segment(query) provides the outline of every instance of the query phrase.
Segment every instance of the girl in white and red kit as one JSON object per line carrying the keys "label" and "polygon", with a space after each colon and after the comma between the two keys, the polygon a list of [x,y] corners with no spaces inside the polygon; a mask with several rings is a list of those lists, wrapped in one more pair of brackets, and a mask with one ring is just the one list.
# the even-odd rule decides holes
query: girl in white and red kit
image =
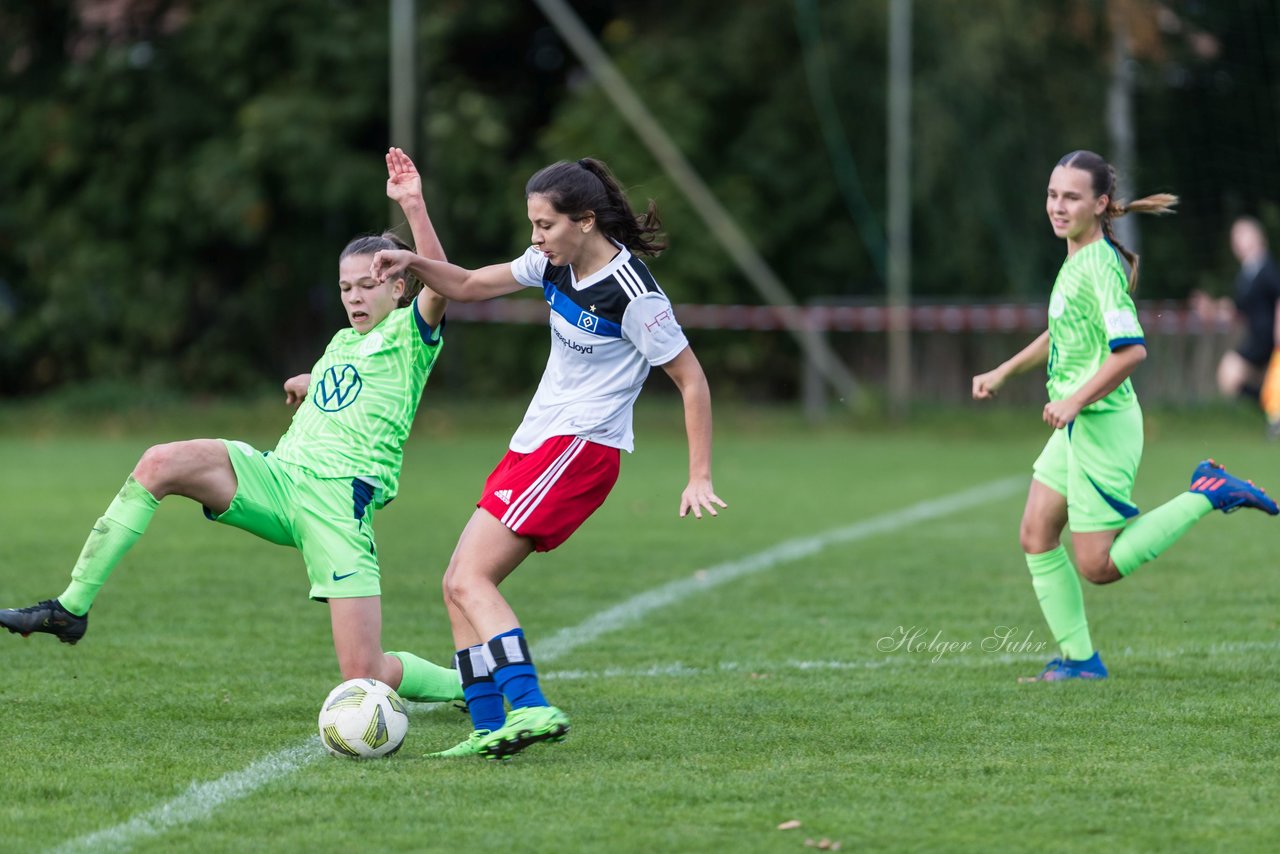
{"label": "girl in white and red kit", "polygon": [[472,735],[454,747],[434,755],[506,758],[539,741],[562,741],[570,726],[567,716],[543,697],[522,628],[497,586],[534,551],[550,551],[565,541],[604,501],[618,477],[620,452],[633,450],[632,408],[651,366],[660,366],[672,378],[682,395],[689,448],[689,480],[681,495],[679,516],[715,514],[726,505],[714,493],[711,476],[711,405],[707,381],[666,297],[638,255],[653,255],[666,247],[657,237],[661,224],[652,200],[643,215],[636,215],[605,163],[589,158],[547,166],[527,181],[526,196],[533,245],[515,261],[470,270],[403,251],[381,251],[373,258],[372,273],[379,280],[412,272],[438,294],[459,302],[487,300],[530,287],[541,288],[550,307],[551,351],[539,387],[505,455],[487,479],[476,510],[462,532],[443,579],[443,592],[457,651],[456,660],[473,725]]}

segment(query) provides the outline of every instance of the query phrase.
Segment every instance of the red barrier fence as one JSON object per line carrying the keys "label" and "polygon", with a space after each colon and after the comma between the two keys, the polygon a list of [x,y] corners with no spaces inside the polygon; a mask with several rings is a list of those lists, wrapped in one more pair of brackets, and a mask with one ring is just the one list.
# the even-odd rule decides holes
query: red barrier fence
{"label": "red barrier fence", "polygon": [[[814,305],[791,308],[773,306],[684,304],[676,306],[676,315],[683,327],[691,329],[742,330],[780,330],[786,328],[787,315],[791,313],[804,328],[822,332],[884,332],[887,326],[887,309],[880,305]],[[915,305],[908,312],[912,331],[955,333],[984,332],[1038,332],[1046,328],[1046,306],[1042,304],[991,303],[987,304],[945,304]],[[449,308],[449,318],[454,321],[519,324],[545,324],[548,316],[546,304],[540,300],[509,299],[477,303],[454,303]],[[1140,322],[1148,333],[1183,334],[1226,331],[1230,325],[1225,322],[1204,322],[1180,301],[1143,301],[1138,303]]]}
{"label": "red barrier fence", "polygon": [[[915,304],[908,312],[912,338],[912,395],[914,400],[965,405],[970,402],[970,378],[999,364],[1047,327],[1046,304],[986,303],[948,304]],[[1149,355],[1135,378],[1144,402],[1186,405],[1217,397],[1214,375],[1221,354],[1234,343],[1237,333],[1228,319],[1205,322],[1181,301],[1139,301],[1139,314],[1147,339]],[[686,330],[775,331],[784,329],[788,312],[809,329],[831,336],[831,345],[867,388],[883,388],[888,374],[885,334],[888,312],[883,305],[869,304],[817,304],[787,309],[771,306],[677,304],[676,315]],[[549,307],[540,299],[523,298],[450,305],[449,318],[457,323],[546,324]],[[802,364],[793,393],[815,417],[828,405],[826,389],[810,364]],[[1000,396],[1003,405],[1030,405],[1044,400],[1043,379],[1029,376],[1009,385]],[[732,382],[720,365],[718,380]]]}

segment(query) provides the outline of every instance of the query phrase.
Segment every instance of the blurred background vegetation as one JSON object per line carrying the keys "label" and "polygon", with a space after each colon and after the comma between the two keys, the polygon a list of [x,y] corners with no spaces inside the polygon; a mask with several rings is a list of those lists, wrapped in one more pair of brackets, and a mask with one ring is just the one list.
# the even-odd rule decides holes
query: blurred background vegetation
{"label": "blurred background vegetation", "polygon": [[[388,143],[388,13],[386,2],[183,0],[0,0],[0,395],[10,400],[49,393],[243,393],[307,369],[344,318],[335,286],[337,253],[350,237],[389,226],[382,155]],[[1171,191],[1184,198],[1176,218],[1143,224],[1143,297],[1182,299],[1194,288],[1226,293],[1236,269],[1225,239],[1231,217],[1249,212],[1280,228],[1280,26],[1276,0],[1041,0],[917,0],[914,9],[912,208],[914,293],[945,300],[1043,300],[1063,253],[1043,221],[1043,187],[1058,156],[1077,147],[1108,153],[1107,94],[1117,70],[1113,52],[1117,8],[1125,21],[1137,148],[1129,195]],[[882,297],[886,150],[886,0],[762,0],[721,8],[662,0],[577,0],[571,4],[798,299]],[[421,109],[416,152],[435,222],[453,261],[474,266],[516,257],[528,242],[522,183],[549,161],[592,155],[610,162],[637,202],[657,198],[673,247],[651,266],[676,303],[758,303],[758,297],[533,3],[418,0],[417,42]],[[528,391],[545,359],[545,328],[458,326],[438,384],[476,396]],[[694,340],[719,388],[786,397],[799,372],[798,348],[781,334],[706,332]]]}

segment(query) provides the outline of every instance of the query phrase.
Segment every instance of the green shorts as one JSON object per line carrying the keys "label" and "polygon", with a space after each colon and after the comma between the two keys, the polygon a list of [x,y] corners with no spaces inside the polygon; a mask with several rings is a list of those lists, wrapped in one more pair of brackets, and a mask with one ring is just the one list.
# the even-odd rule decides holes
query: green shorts
{"label": "green shorts", "polygon": [[372,525],[374,487],[362,480],[350,478],[318,478],[302,467],[285,463],[242,442],[223,439],[239,485],[228,510],[216,517],[206,508],[205,513],[211,520],[237,527],[276,544],[295,547],[301,552],[311,584],[310,597],[319,601],[380,595],[380,574]]}
{"label": "green shorts", "polygon": [[1055,430],[1033,466],[1034,479],[1066,497],[1070,531],[1084,533],[1123,528],[1128,520],[1140,513],[1130,500],[1143,448],[1143,422],[1141,408],[1136,404],[1123,410],[1100,412],[1082,412],[1067,428]]}

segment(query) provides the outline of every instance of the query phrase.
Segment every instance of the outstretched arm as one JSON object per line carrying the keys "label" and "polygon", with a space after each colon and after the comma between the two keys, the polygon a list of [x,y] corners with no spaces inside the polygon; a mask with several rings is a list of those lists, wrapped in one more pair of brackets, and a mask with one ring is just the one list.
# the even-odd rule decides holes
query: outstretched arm
{"label": "outstretched arm", "polygon": [[[400,148],[390,148],[385,157],[388,174],[386,189],[387,196],[401,206],[411,230],[415,246],[424,257],[442,261],[446,260],[445,253],[430,219],[422,192],[421,177],[411,159]],[[443,317],[447,300],[427,287],[415,299],[417,310],[429,326],[435,328]]]}
{"label": "outstretched arm", "polygon": [[1043,364],[1048,360],[1051,345],[1048,329],[1022,350],[993,370],[973,377],[972,384],[972,395],[975,400],[987,400],[995,397],[1002,386],[1009,378]]}
{"label": "outstretched arm", "polygon": [[704,509],[713,516],[718,515],[716,507],[728,507],[714,492],[711,475],[712,416],[709,388],[705,375],[691,347],[687,347],[662,367],[675,383],[682,395],[689,449],[689,482],[682,492],[679,516],[684,517],[692,510],[695,517],[700,519]]}
{"label": "outstretched arm", "polygon": [[463,302],[482,301],[521,290],[524,286],[517,281],[511,271],[510,264],[497,264],[474,270],[469,270],[446,262],[429,259],[415,253],[402,250],[383,250],[375,254],[371,266],[371,274],[376,281],[384,281],[408,271],[419,278],[432,290],[448,299]]}

